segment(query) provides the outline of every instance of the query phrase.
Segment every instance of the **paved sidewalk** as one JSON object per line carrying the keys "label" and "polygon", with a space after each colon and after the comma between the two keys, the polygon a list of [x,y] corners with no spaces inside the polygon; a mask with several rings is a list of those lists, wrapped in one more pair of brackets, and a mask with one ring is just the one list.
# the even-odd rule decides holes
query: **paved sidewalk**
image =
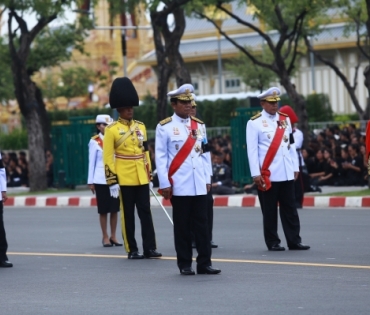
{"label": "paved sidewalk", "polygon": [[[60,192],[56,191],[48,194],[38,195],[30,196],[32,195],[11,197],[5,204],[7,206],[25,206],[48,207],[52,206],[77,207],[83,207],[96,206],[96,198],[91,192],[84,187],[79,188],[73,191],[65,192]],[[322,186],[322,194],[314,193],[316,194],[309,193],[305,195],[304,200],[303,207],[364,207],[370,207],[370,196],[356,197],[334,196],[319,196],[323,194],[328,194],[336,192],[346,192],[366,189],[368,187],[340,187]],[[257,196],[245,194],[237,194],[229,196],[222,196],[214,195],[214,205],[220,207],[259,207],[260,205]],[[158,196],[158,200],[165,206],[171,206],[170,202],[162,197]],[[151,195],[151,206],[158,206],[158,201]],[[16,189],[12,188],[7,192],[11,193],[17,193]]]}

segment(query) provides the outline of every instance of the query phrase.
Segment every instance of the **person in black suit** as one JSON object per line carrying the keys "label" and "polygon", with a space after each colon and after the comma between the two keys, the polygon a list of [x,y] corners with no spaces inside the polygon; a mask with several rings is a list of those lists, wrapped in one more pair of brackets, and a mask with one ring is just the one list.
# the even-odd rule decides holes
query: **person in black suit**
{"label": "person in black suit", "polygon": [[3,213],[3,201],[5,202],[7,199],[6,188],[7,190],[6,181],[6,174],[2,159],[0,153],[0,267],[4,268],[8,267],[12,267],[13,265],[12,263],[8,261],[8,258],[6,254],[8,246],[6,238],[6,235],[4,226]]}

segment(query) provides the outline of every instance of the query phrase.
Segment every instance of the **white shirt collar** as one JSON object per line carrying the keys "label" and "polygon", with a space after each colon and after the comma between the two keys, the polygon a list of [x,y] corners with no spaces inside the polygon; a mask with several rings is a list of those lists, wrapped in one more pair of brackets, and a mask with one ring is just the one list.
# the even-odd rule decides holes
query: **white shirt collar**
{"label": "white shirt collar", "polygon": [[101,133],[99,133],[99,137],[103,140],[104,140],[104,135]]}
{"label": "white shirt collar", "polygon": [[262,115],[271,119],[274,120],[278,119],[277,112],[275,115],[271,115],[264,110],[262,110]]}
{"label": "white shirt collar", "polygon": [[189,117],[185,119],[180,117],[174,113],[172,117],[174,121],[180,122],[186,124],[190,121],[190,115]]}

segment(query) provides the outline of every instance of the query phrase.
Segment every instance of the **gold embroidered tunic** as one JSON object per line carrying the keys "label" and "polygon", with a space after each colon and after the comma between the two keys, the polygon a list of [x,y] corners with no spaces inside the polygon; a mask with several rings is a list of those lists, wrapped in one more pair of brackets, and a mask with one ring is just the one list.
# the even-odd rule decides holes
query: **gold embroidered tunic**
{"label": "gold embroidered tunic", "polygon": [[105,174],[108,185],[118,184],[121,186],[135,186],[148,184],[150,180],[151,168],[149,153],[147,147],[147,138],[146,129],[144,123],[136,120],[129,121],[119,118],[117,121],[107,126],[105,130],[103,153],[103,159],[105,170]]}

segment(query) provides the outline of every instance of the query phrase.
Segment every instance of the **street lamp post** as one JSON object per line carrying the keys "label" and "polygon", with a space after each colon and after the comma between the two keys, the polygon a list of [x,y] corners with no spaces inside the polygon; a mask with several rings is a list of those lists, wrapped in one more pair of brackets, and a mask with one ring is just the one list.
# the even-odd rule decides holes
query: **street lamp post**
{"label": "street lamp post", "polygon": [[[74,10],[74,12],[91,15],[92,17],[93,29],[98,30],[121,30],[121,47],[123,59],[123,73],[126,78],[127,76],[127,53],[126,34],[126,30],[146,30],[151,29],[151,26],[96,26],[95,23],[95,16],[93,8],[92,11],[88,10]],[[114,119],[118,119],[118,114],[116,110],[113,110],[113,114]]]}
{"label": "street lamp post", "polygon": [[98,30],[121,30],[121,39],[123,62],[123,70],[124,76],[127,76],[127,54],[126,35],[126,30],[148,30],[152,28],[152,27],[148,25],[149,26],[96,26],[95,23],[95,15],[93,9],[92,11],[88,10],[74,10],[74,12],[80,13],[87,14],[92,16],[93,28],[93,29]]}
{"label": "street lamp post", "polygon": [[[219,30],[217,32],[218,56],[218,68],[219,86],[219,93],[221,94],[223,93],[222,82],[222,67],[221,48],[221,34]],[[221,20],[216,20],[215,22],[219,28],[221,28],[223,20],[219,19]]]}
{"label": "street lamp post", "polygon": [[[310,52],[310,62],[311,74],[312,92],[314,95],[316,92],[315,73],[315,61],[314,54],[311,50]],[[309,37],[311,47],[313,48],[313,37]]]}
{"label": "street lamp post", "polygon": [[[209,19],[213,20],[217,27],[217,36],[218,58],[218,73],[219,89],[219,93],[222,94],[223,92],[223,87],[222,89],[223,84],[222,79],[222,72],[221,39],[221,32],[220,32],[222,24],[225,19],[229,18],[229,15],[223,11],[218,9],[214,6],[208,6],[205,10],[205,14]],[[230,4],[222,4],[223,8],[224,8],[230,12],[232,11],[232,5]]]}

